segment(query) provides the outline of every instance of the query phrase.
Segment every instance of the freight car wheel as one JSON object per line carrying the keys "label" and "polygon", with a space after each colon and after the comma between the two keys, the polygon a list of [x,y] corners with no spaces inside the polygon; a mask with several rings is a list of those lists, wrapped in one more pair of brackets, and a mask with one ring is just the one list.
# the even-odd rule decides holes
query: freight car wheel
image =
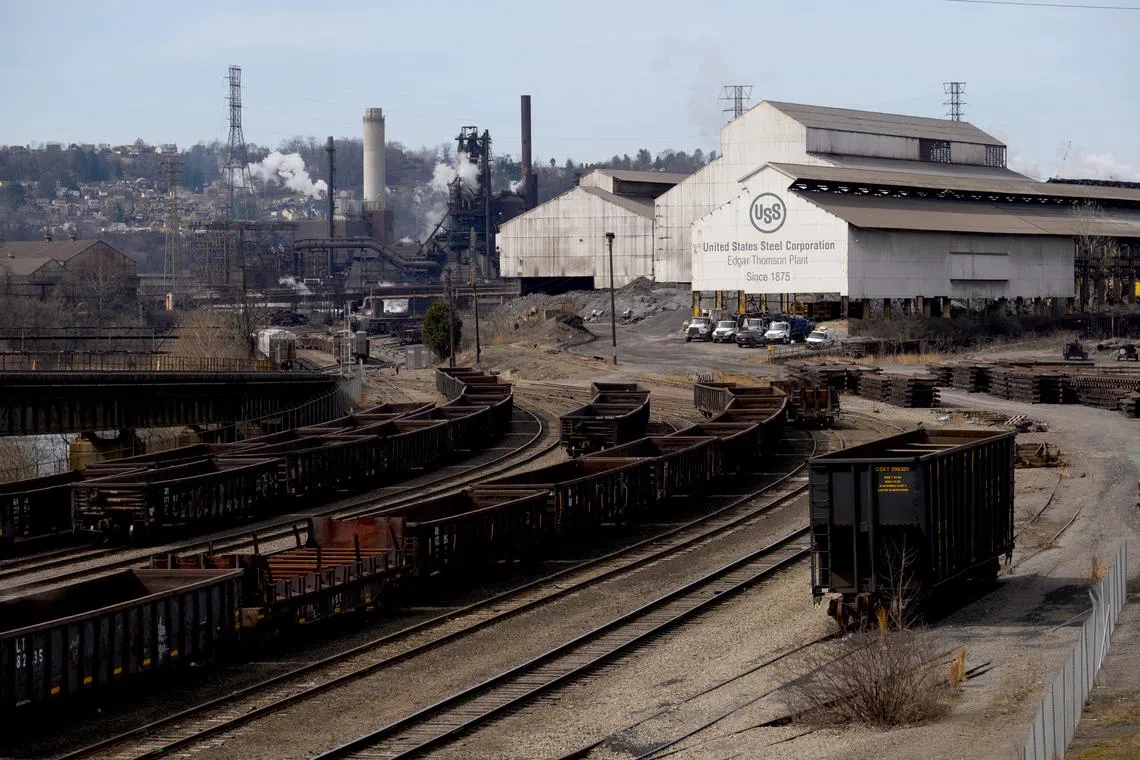
{"label": "freight car wheel", "polygon": [[141,543],[147,540],[149,536],[149,528],[145,523],[135,522],[130,525],[127,530],[127,538],[130,543]]}

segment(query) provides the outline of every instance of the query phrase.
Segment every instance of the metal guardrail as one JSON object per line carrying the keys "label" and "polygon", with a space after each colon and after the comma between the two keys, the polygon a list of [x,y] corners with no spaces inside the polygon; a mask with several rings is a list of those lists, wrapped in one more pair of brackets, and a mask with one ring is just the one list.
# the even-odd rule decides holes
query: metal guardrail
{"label": "metal guardrail", "polygon": [[275,369],[272,362],[263,359],[175,356],[147,353],[108,353],[59,351],[55,352],[15,353],[0,353],[0,371],[69,371],[90,372],[115,371],[157,372],[161,371],[184,372],[248,372],[271,371]]}
{"label": "metal guardrail", "polygon": [[1082,627],[1078,642],[1064,666],[1047,688],[1020,754],[1021,760],[1048,760],[1063,759],[1073,738],[1085,704],[1098,672],[1109,650],[1110,639],[1126,597],[1127,567],[1127,545],[1123,542],[1117,550],[1111,570],[1090,592],[1092,600],[1092,612]]}

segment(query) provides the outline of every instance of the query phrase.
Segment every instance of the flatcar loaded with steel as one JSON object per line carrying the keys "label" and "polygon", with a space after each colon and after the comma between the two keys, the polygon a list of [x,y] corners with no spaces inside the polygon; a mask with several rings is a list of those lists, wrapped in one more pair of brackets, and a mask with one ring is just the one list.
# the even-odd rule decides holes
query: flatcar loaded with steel
{"label": "flatcar loaded with steel", "polygon": [[894,620],[905,622],[937,595],[949,596],[954,589],[995,582],[1003,555],[1008,558],[1013,549],[1014,467],[1014,432],[919,429],[812,458],[809,463],[813,594],[818,602],[829,597],[829,614],[846,627],[869,626],[880,608],[891,613]]}

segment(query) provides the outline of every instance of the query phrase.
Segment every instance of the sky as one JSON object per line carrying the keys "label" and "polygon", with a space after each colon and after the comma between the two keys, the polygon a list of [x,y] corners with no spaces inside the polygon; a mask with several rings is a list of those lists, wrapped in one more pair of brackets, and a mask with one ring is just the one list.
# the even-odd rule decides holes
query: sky
{"label": "sky", "polygon": [[183,149],[197,142],[228,139],[227,66],[243,67],[243,133],[248,142],[272,148],[292,136],[360,137],[364,108],[383,107],[389,140],[414,148],[451,142],[462,124],[490,130],[495,152],[519,156],[519,94],[532,95],[535,159],[587,162],[638,151],[718,149],[723,84],[752,85],[752,104],[766,99],[936,117],[945,116],[943,81],[966,81],[965,118],[1008,144],[1011,167],[1041,177],[1059,175],[1140,180],[1140,0],[1039,0],[1043,3],[1123,6],[1107,9],[946,0],[569,0],[560,2],[340,0],[336,3],[218,0],[143,2],[127,0],[0,0],[0,144],[171,142]]}

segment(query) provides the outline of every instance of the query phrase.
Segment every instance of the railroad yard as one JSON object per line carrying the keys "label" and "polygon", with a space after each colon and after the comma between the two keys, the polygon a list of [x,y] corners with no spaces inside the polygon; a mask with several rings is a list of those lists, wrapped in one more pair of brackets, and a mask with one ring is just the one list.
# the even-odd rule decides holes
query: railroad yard
{"label": "railroad yard", "polygon": [[[852,365],[835,359],[777,363],[758,352],[684,343],[677,330],[684,311],[671,303],[618,330],[619,364],[610,365],[608,339],[584,340],[581,331],[525,326],[515,340],[487,340],[478,371],[368,369],[365,408],[351,418],[193,452],[220,470],[255,461],[278,475],[272,493],[254,489],[244,520],[184,537],[162,533],[138,513],[126,522],[156,531],[145,546],[119,542],[53,549],[0,560],[0,602],[145,564],[215,575],[221,607],[178,607],[190,632],[190,610],[212,615],[214,641],[191,666],[167,670],[176,658],[165,627],[139,651],[164,669],[54,706],[0,704],[8,724],[0,750],[4,757],[196,757],[683,758],[1016,757],[1045,687],[1068,655],[1088,604],[1087,585],[1121,540],[1139,536],[1140,421],[1108,409],[1017,400],[1025,365],[1000,365],[988,394],[960,388],[980,370],[950,370],[926,380],[934,365],[1058,361],[1061,336],[959,355]],[[995,585],[929,623],[934,652],[965,652],[965,681],[941,717],[909,726],[824,725],[800,719],[785,689],[841,631],[823,604],[813,602],[806,459],[913,430],[963,429],[971,442],[1018,428],[1017,443],[1055,447],[1061,464],[1015,470],[1011,557]],[[127,462],[76,488],[91,525],[109,525],[164,476],[139,477]],[[830,406],[828,385],[843,388],[836,423],[813,425],[805,409]],[[50,688],[20,682],[0,693],[13,701],[51,701]],[[318,576],[338,594],[312,596],[305,578]],[[312,442],[319,439],[325,470],[313,470]],[[268,571],[247,556],[255,550],[268,557]],[[169,632],[177,647],[180,625],[173,616]],[[460,367],[475,363],[472,350],[459,355]],[[169,519],[185,521],[186,507],[175,507]],[[597,420],[620,420],[599,433]]]}

